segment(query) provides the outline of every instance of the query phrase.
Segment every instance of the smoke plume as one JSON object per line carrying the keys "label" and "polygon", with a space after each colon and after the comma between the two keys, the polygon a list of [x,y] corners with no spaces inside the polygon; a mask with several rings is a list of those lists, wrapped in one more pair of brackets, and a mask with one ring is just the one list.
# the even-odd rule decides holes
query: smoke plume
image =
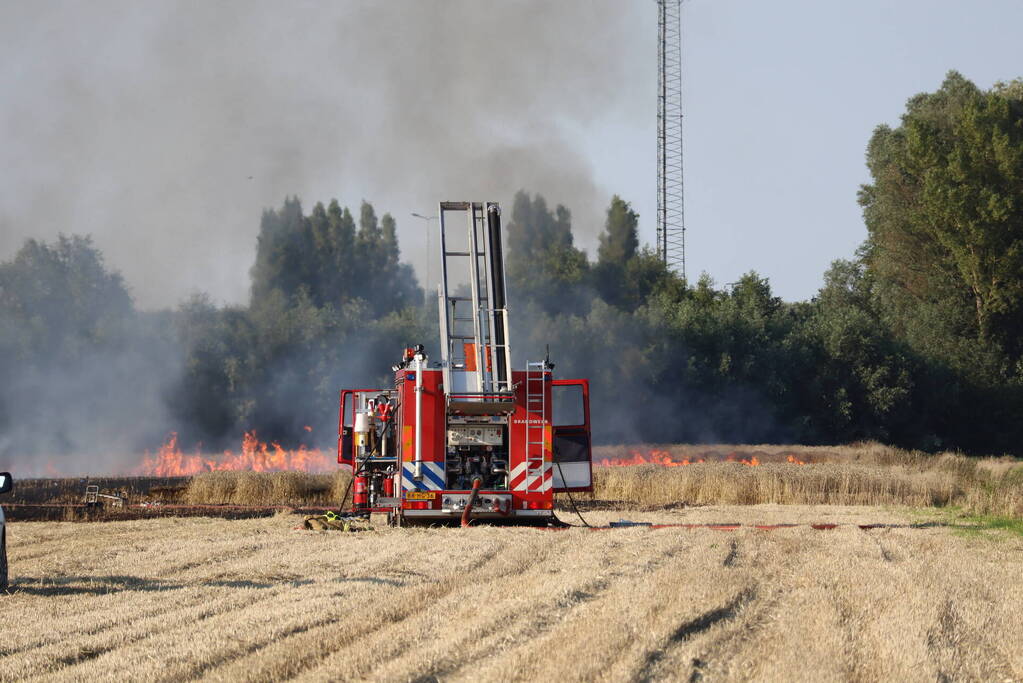
{"label": "smoke plume", "polygon": [[409,0],[404,2],[290,3],[252,2],[95,2],[7,3],[0,11],[0,136],[0,258],[10,258],[27,236],[51,240],[61,231],[92,235],[111,266],[123,273],[140,308],[174,305],[194,290],[210,292],[218,302],[244,303],[260,211],[295,193],[310,202],[335,196],[350,206],[365,198],[398,217],[403,256],[424,272],[424,224],[407,216],[412,211],[431,214],[438,199],[509,199],[518,188],[529,187],[573,208],[579,244],[592,247],[610,191],[597,185],[577,142],[596,119],[636,107],[653,108],[649,83],[653,56],[622,48],[640,32],[651,33],[653,10],[606,0],[500,2]]}

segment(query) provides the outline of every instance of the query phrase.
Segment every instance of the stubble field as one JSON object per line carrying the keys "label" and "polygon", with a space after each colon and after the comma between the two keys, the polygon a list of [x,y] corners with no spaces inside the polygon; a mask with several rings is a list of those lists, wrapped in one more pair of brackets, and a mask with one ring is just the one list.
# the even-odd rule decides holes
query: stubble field
{"label": "stubble field", "polygon": [[[292,515],[233,521],[203,518],[174,518],[105,523],[25,522],[8,528],[13,592],[0,598],[0,680],[117,678],[135,680],[608,680],[1023,680],[1023,537],[991,531],[966,533],[943,525],[910,525],[921,518],[876,507],[754,505],[712,506],[675,510],[589,511],[591,525],[622,518],[669,523],[838,523],[833,531],[801,526],[773,530],[685,528],[550,531],[519,528],[383,529],[358,533],[294,531],[302,518]],[[893,526],[863,531],[853,523],[887,523]]]}

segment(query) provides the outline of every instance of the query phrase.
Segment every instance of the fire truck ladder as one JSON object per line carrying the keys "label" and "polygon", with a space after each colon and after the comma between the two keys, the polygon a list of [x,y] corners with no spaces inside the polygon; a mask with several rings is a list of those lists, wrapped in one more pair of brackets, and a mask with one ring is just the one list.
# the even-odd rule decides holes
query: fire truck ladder
{"label": "fire truck ladder", "polygon": [[546,360],[537,362],[528,362],[525,382],[527,417],[525,433],[526,443],[526,465],[525,488],[529,491],[545,491],[545,445],[546,427],[549,422],[548,407],[546,400],[545,381],[547,366]]}
{"label": "fire truck ladder", "polygon": [[[506,412],[513,401],[503,253],[499,205],[491,202],[441,202],[438,210],[441,250],[441,276],[438,288],[442,367],[449,403],[466,412]],[[467,232],[464,246],[450,249],[454,235],[449,235],[448,214],[463,211],[467,216]],[[468,291],[451,292],[452,282],[468,286]]]}

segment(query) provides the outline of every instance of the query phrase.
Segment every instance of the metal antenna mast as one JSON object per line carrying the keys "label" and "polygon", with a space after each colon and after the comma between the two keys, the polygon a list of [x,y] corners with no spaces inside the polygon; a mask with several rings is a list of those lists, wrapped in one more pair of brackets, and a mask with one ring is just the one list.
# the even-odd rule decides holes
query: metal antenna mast
{"label": "metal antenna mast", "polygon": [[658,23],[658,127],[657,248],[658,254],[668,268],[677,271],[685,280],[686,276],[683,192],[682,122],[681,0],[657,0],[659,16]]}

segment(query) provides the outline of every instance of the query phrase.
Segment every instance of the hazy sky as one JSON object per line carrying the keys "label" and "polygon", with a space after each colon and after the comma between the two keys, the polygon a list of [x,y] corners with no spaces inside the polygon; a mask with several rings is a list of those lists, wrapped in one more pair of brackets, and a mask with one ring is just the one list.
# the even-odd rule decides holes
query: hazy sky
{"label": "hazy sky", "polygon": [[[111,264],[124,274],[140,307],[172,306],[193,291],[208,291],[220,302],[245,301],[260,212],[297,193],[307,205],[334,197],[355,209],[364,197],[397,217],[404,256],[424,272],[425,225],[408,214],[432,212],[438,199],[509,200],[520,187],[572,208],[577,242],[592,254],[610,195],[618,192],[641,213],[641,239],[653,243],[655,214],[656,6],[653,0],[457,2],[5,2],[0,8],[0,257],[10,258],[27,236],[50,240],[59,232],[91,233]],[[874,125],[897,122],[907,97],[939,86],[947,70],[955,68],[982,87],[1023,75],[1023,2],[862,1],[858,2],[687,0],[683,10],[686,208],[690,275],[706,270],[722,285],[753,269],[770,278],[776,292],[789,301],[811,297],[831,259],[850,256],[866,234],[854,196],[866,176],[862,155]]]}

